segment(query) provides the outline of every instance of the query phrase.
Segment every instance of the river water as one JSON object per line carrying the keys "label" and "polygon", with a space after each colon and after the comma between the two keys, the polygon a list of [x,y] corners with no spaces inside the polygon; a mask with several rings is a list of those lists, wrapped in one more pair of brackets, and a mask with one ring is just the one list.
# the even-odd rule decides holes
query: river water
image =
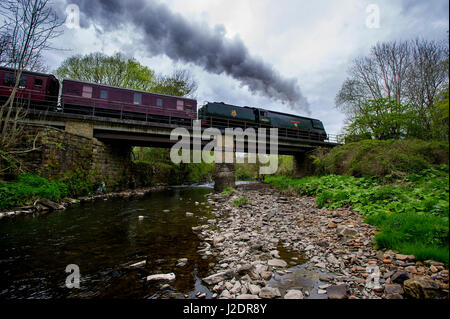
{"label": "river water", "polygon": [[[201,283],[200,278],[207,276],[208,264],[215,261],[202,259],[197,251],[200,241],[190,228],[205,223],[206,219],[214,217],[204,195],[212,192],[212,188],[206,185],[197,187],[175,187],[152,193],[143,198],[132,200],[104,200],[74,206],[64,211],[40,215],[19,216],[0,219],[0,298],[165,298],[186,296],[193,297],[199,291],[211,294]],[[67,288],[65,284],[68,274],[65,270],[68,264],[77,264],[80,270],[80,288]],[[176,280],[161,288],[161,283],[147,283],[145,279],[147,275],[170,272],[176,273]],[[146,268],[131,270],[126,266],[147,259]],[[189,258],[185,267],[176,267],[177,260],[181,258]],[[186,212],[193,212],[195,217],[186,217]]]}

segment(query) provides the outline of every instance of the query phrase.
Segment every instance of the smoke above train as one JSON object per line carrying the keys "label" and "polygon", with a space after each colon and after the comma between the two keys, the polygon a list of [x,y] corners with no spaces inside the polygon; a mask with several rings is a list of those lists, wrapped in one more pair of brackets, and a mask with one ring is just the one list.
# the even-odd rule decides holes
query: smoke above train
{"label": "smoke above train", "polygon": [[192,63],[213,74],[226,74],[248,88],[252,94],[258,94],[279,101],[298,113],[310,114],[308,101],[302,93],[296,79],[283,77],[269,64],[251,54],[246,46],[239,37],[229,38],[225,37],[225,27],[221,25],[211,27],[188,20],[179,14],[172,12],[166,4],[156,2],[152,0],[95,0],[76,0],[70,2],[79,5],[81,27],[87,28],[91,24],[100,25],[105,32],[116,31],[126,26],[133,25],[142,37],[136,47],[145,46],[146,51],[150,56],[165,55],[174,61],[180,61],[184,63]]}

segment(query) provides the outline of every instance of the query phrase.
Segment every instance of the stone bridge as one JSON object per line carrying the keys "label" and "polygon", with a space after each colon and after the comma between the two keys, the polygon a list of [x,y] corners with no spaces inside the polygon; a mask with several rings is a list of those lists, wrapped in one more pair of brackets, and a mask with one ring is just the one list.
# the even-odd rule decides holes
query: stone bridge
{"label": "stone bridge", "polygon": [[[22,143],[39,133],[40,150],[26,156],[35,156],[27,161],[38,167],[45,175],[53,177],[78,168],[89,170],[95,170],[111,185],[122,183],[128,172],[131,161],[132,146],[140,146],[169,148],[179,141],[170,139],[171,131],[180,126],[161,123],[154,123],[132,120],[57,112],[30,110],[26,118],[21,120],[26,127]],[[300,177],[310,174],[312,165],[307,154],[320,147],[334,147],[339,143],[296,139],[278,135],[278,155],[294,155],[294,175]],[[216,164],[215,188],[219,191],[228,186],[234,186],[234,164]],[[235,140],[231,145],[225,145],[224,152],[232,152],[234,157],[236,146]],[[192,127],[186,127],[186,137],[192,146]],[[268,154],[271,145],[268,137],[266,148]],[[201,140],[202,145],[208,144],[211,140]],[[249,152],[247,142],[244,151]],[[219,131],[224,132],[223,128]]]}

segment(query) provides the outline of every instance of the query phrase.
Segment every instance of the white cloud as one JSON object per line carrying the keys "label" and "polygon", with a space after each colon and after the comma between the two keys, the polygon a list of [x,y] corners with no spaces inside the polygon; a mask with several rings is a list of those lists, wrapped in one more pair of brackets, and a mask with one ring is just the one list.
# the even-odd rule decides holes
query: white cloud
{"label": "white cloud", "polygon": [[[225,25],[227,37],[239,36],[244,42],[252,56],[256,56],[271,64],[282,76],[296,78],[301,88],[311,105],[312,116],[321,119],[329,133],[338,133],[342,128],[345,116],[334,108],[334,98],[346,76],[346,71],[353,59],[358,56],[367,54],[372,46],[378,42],[413,38],[417,36],[434,39],[443,39],[448,29],[448,4],[447,0],[425,1],[390,1],[346,0],[342,1],[254,0],[245,1],[237,0],[167,0],[168,7],[190,21],[203,22],[212,27],[216,25]],[[159,72],[168,73],[176,67],[186,67],[191,69],[199,81],[198,99],[199,105],[206,101],[220,101],[240,105],[249,105],[286,112],[292,112],[285,106],[260,95],[253,95],[236,81],[224,75],[209,74],[197,66],[176,64],[165,56],[153,57],[137,45],[140,35],[131,29],[118,31],[108,34],[100,34],[92,27],[88,29],[66,29],[65,34],[54,43],[58,47],[71,50],[50,52],[48,58],[51,69],[55,68],[67,57],[74,54],[83,54],[99,51],[109,54],[120,51],[133,56],[142,63]],[[369,3],[376,3],[380,9],[380,29],[371,29],[364,25],[367,17],[366,8]]]}

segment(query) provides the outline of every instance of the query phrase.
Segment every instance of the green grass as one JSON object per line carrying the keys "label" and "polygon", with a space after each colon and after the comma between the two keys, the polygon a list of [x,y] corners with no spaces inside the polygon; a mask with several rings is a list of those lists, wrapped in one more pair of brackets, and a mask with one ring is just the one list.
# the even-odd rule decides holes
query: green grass
{"label": "green grass", "polygon": [[35,200],[41,198],[45,198],[57,201],[68,195],[68,186],[64,183],[56,180],[51,181],[45,178],[36,175],[26,174],[19,175],[16,181],[12,183],[6,183],[0,182],[0,209],[5,209],[30,204]]}
{"label": "green grass", "polygon": [[449,182],[448,165],[441,165],[436,168],[428,168],[401,179],[395,179],[390,175],[380,178],[357,177],[341,175],[332,175],[308,177],[300,179],[284,177],[267,177],[265,181],[274,187],[281,189],[293,189],[302,194],[316,196],[316,202],[319,207],[326,207],[330,209],[347,206],[351,206],[365,217],[365,222],[378,227],[379,231],[374,238],[377,248],[384,248],[393,249],[406,254],[414,254],[419,260],[432,259],[448,263],[449,257],[449,239],[448,235],[449,223]]}
{"label": "green grass", "polygon": [[243,205],[247,204],[249,202],[247,197],[245,196],[242,197],[233,201],[234,206],[237,207],[241,207]]}
{"label": "green grass", "polygon": [[235,191],[234,190],[232,187],[228,187],[224,189],[221,194],[225,196],[231,195],[234,194]]}

